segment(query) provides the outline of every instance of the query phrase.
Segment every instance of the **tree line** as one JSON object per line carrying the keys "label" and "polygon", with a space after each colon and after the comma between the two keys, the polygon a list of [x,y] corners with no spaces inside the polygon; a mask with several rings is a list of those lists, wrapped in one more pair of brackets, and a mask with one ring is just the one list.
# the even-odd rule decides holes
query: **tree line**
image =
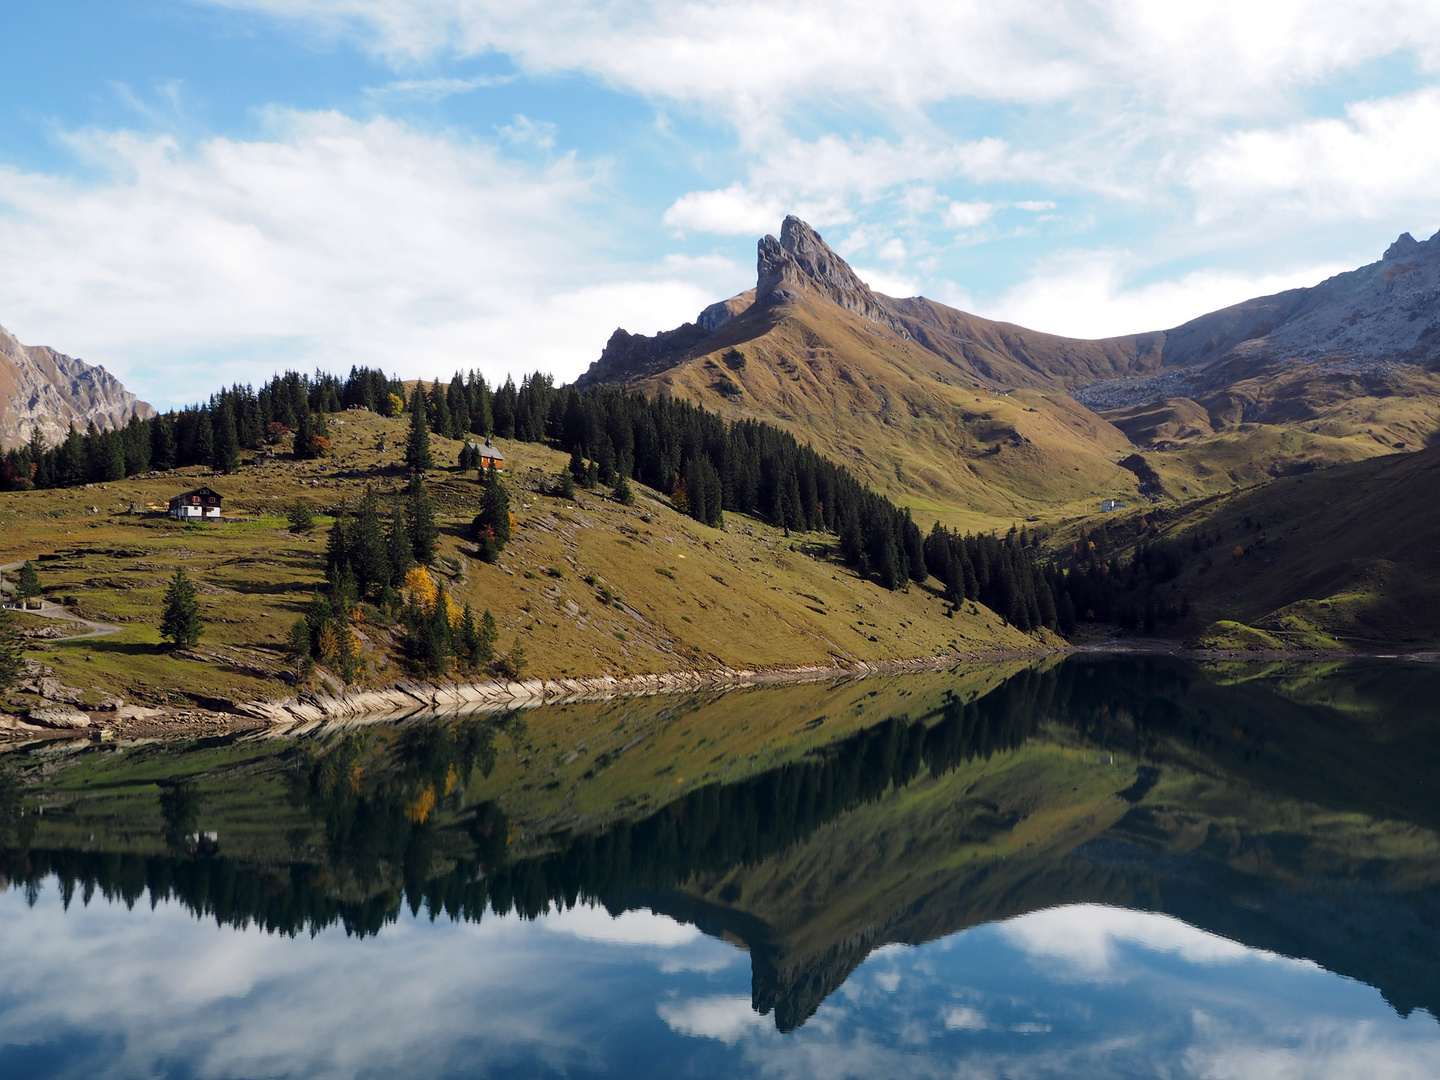
{"label": "tree line", "polygon": [[[544,854],[517,859],[510,850],[511,824],[503,809],[491,802],[464,807],[464,791],[474,770],[488,776],[496,763],[495,736],[505,730],[513,742],[524,742],[523,720],[470,719],[401,729],[393,741],[352,735],[323,751],[294,754],[292,797],[324,831],[324,875],[307,863],[262,868],[223,856],[196,857],[183,844],[202,818],[194,798],[161,797],[163,825],[170,853],[165,856],[31,848],[37,815],[20,811],[24,792],[0,771],[0,872],[29,892],[54,874],[66,904],[78,893],[134,904],[148,892],[152,902],[172,898],[200,917],[292,935],[342,924],[348,933],[370,936],[394,921],[401,906],[479,923],[486,911],[535,918],[555,908],[596,901],[618,910],[640,891],[679,887],[699,873],[720,873],[782,853],[831,821],[916,780],[922,772],[939,777],[974,759],[1011,751],[1032,735],[1050,708],[1055,676],[1030,671],[972,702],[951,698],[920,719],[890,718],[791,763],[739,782],[706,784],[639,820],[621,821],[600,832],[556,835]],[[338,899],[326,882],[352,878],[373,892],[361,900]]]}

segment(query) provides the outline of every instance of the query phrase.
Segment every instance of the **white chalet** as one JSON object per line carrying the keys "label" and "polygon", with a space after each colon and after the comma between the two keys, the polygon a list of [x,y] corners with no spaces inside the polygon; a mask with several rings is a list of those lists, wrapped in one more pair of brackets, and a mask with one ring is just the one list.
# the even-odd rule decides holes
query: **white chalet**
{"label": "white chalet", "polygon": [[222,497],[212,489],[204,486],[181,493],[171,498],[168,505],[168,512],[170,516],[181,519],[220,519],[221,511]]}

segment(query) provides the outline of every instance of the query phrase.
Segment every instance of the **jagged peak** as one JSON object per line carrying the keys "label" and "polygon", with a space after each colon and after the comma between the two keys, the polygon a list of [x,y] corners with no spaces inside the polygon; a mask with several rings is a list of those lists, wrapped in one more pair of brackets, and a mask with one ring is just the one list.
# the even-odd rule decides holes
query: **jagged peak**
{"label": "jagged peak", "polygon": [[757,245],[757,303],[773,303],[796,298],[806,293],[818,294],[833,303],[875,322],[894,327],[895,321],[883,301],[858,276],[845,260],[835,253],[809,224],[794,215],[789,215],[783,220],[780,239],[768,234]]}
{"label": "jagged peak", "polygon": [[1391,261],[1411,253],[1417,248],[1421,246],[1409,232],[1403,232],[1385,252],[1381,261]]}

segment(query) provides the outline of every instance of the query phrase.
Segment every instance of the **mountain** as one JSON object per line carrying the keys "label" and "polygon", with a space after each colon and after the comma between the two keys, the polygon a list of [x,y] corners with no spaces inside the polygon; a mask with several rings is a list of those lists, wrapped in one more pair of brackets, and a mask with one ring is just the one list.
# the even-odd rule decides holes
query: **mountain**
{"label": "mountain", "polygon": [[1406,232],[1375,262],[1314,285],[1254,299],[1200,317],[1163,333],[1160,369],[1149,373],[1137,367],[1124,377],[1098,381],[1077,390],[1075,397],[1113,420],[1136,440],[1179,441],[1245,422],[1276,423],[1345,436],[1366,435],[1388,448],[1417,448],[1440,421],[1440,233],[1421,243]]}
{"label": "mountain", "polygon": [[[872,291],[809,225],[792,216],[758,244],[756,288],[707,307],[694,322],[649,338],[617,330],[579,384],[614,383],[695,400],[732,418],[755,417],[783,425],[864,476],[875,487],[933,515],[1002,521],[1033,514],[1049,518],[1093,510],[1100,496],[1194,497],[1292,472],[1419,446],[1440,420],[1440,242],[1401,237],[1381,261],[1314,286],[1246,302],[1167,330],[1096,340],[1071,339],[981,318],[920,297],[897,299]],[[1134,468],[1136,448],[1171,454],[1159,466]]]}
{"label": "mountain", "polygon": [[1137,494],[1138,478],[1115,463],[1134,450],[1124,433],[1069,397],[1070,386],[1116,376],[1144,361],[1140,339],[1080,342],[981,320],[923,299],[898,301],[873,291],[805,222],[787,217],[779,240],[767,236],[759,244],[757,288],[705,309],[697,321],[649,338],[617,331],[579,384],[615,383],[700,402],[731,418],[754,418],[776,423],[862,476],[872,486],[936,517],[958,512],[966,524],[999,525],[1037,513],[1081,512],[1103,496]]}
{"label": "mountain", "polygon": [[50,446],[63,440],[71,423],[82,430],[92,421],[102,430],[123,426],[136,414],[145,420],[155,415],[154,407],[138,399],[103,367],[91,365],[44,346],[25,346],[0,326],[0,446],[10,448],[27,442],[37,427]]}

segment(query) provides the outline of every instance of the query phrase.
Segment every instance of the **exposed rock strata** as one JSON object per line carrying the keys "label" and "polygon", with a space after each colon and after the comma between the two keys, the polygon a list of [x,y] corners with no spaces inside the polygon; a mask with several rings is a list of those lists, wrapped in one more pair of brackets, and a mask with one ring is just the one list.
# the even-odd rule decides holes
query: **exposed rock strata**
{"label": "exposed rock strata", "polygon": [[138,399],[103,367],[91,365],[44,346],[26,347],[0,326],[0,446],[8,448],[27,443],[36,427],[52,447],[64,439],[71,424],[83,431],[92,421],[101,430],[124,426],[136,414],[144,420],[155,415],[154,407]]}

